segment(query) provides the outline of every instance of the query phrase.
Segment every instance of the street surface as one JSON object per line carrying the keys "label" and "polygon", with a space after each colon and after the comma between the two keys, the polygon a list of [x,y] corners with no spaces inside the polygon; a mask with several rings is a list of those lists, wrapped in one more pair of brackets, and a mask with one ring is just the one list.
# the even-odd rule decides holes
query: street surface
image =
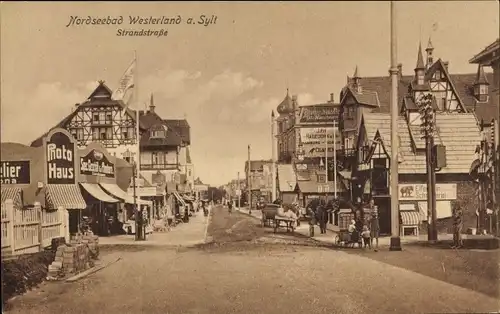
{"label": "street surface", "polygon": [[[162,313],[212,313],[216,314],[229,313],[404,313],[470,313],[499,311],[500,307],[498,293],[496,298],[486,291],[480,292],[449,283],[443,278],[435,279],[418,272],[395,266],[398,254],[405,261],[411,252],[373,252],[354,250],[332,250],[306,237],[272,233],[271,229],[259,228],[257,219],[238,213],[228,214],[226,209],[218,207],[214,210],[208,230],[208,238],[213,242],[190,247],[175,248],[169,245],[124,245],[103,247],[102,260],[110,260],[122,256],[122,260],[86,278],[74,283],[56,282],[45,283],[40,288],[10,302],[7,313]],[[196,234],[205,228],[203,223],[182,226],[192,234]],[[425,253],[418,251],[413,256],[413,264],[419,264]],[[475,275],[464,273],[464,277]]]}

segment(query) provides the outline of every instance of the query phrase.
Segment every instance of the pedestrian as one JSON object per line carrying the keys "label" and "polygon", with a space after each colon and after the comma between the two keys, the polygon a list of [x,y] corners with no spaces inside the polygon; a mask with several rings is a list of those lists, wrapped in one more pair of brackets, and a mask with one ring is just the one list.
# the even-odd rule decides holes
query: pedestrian
{"label": "pedestrian", "polygon": [[379,234],[380,230],[379,221],[378,208],[375,204],[373,199],[370,199],[369,205],[370,211],[369,225],[370,233],[370,247],[374,246],[373,245],[373,241],[375,238],[375,251],[379,250],[378,249],[379,239]]}
{"label": "pedestrian", "polygon": [[228,203],[228,213],[231,214],[232,212],[233,203],[234,202],[230,201]]}
{"label": "pedestrian", "polygon": [[309,235],[310,237],[314,237],[314,231],[316,223],[316,218],[315,207],[311,206],[313,205],[311,203],[306,209],[308,215],[310,219],[309,220]]}
{"label": "pedestrian", "polygon": [[320,233],[322,234],[326,234],[326,227],[327,217],[328,213],[327,213],[324,200],[322,199],[320,202],[319,206],[317,208],[317,213],[316,211],[317,217],[317,218],[320,228]]}
{"label": "pedestrian", "polygon": [[363,242],[365,249],[367,246],[370,250],[371,248],[371,242],[370,238],[371,236],[370,231],[367,225],[364,225],[363,228],[363,230],[361,234],[363,241]]}
{"label": "pedestrian", "polygon": [[461,234],[463,226],[463,212],[460,204],[458,203],[457,203],[454,211],[453,218],[453,244],[452,248],[459,248],[463,247],[462,235]]}

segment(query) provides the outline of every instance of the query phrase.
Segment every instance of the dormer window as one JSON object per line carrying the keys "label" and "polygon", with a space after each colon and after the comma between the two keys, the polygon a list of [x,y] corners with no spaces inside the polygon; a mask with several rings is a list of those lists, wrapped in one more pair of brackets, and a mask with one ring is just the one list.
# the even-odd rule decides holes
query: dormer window
{"label": "dormer window", "polygon": [[167,130],[165,126],[160,127],[162,128],[155,128],[150,131],[150,138],[166,138],[166,136]]}
{"label": "dormer window", "polygon": [[422,70],[418,70],[417,73],[417,84],[420,85],[424,85],[424,71]]}
{"label": "dormer window", "polygon": [[434,79],[437,80],[441,80],[441,72],[440,70],[436,70],[435,74],[434,75]]}

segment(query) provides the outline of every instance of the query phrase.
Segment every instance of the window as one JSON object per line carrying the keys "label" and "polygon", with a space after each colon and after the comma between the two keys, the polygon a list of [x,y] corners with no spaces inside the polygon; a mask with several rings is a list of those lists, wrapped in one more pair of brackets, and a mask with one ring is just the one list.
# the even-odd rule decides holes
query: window
{"label": "window", "polygon": [[77,131],[77,137],[76,135],[77,140],[82,141],[83,139],[83,130],[82,128],[78,128]]}
{"label": "window", "polygon": [[77,135],[77,130],[76,129],[72,129],[71,131],[71,135],[74,136],[72,137],[76,139]]}
{"label": "window", "polygon": [[484,95],[488,94],[488,89],[487,85],[480,85],[479,92],[480,95]]}
{"label": "window", "polygon": [[159,164],[160,163],[159,161],[159,157],[158,152],[153,152],[152,155],[152,164],[155,165]]}
{"label": "window", "polygon": [[350,138],[345,138],[345,149],[351,149],[350,142]]}
{"label": "window", "polygon": [[110,127],[106,128],[106,139],[110,140],[113,139],[112,128],[108,128]]}
{"label": "window", "polygon": [[441,71],[437,70],[434,75],[434,79],[437,80],[441,80]]}
{"label": "window", "polygon": [[106,134],[107,136],[106,129],[104,128],[100,128],[99,133],[99,139],[103,140],[107,139]]}
{"label": "window", "polygon": [[98,119],[100,123],[104,123],[106,119],[105,118],[105,114],[104,112],[100,112],[99,114],[99,118]]}
{"label": "window", "polygon": [[94,140],[98,140],[99,138],[99,128],[93,128],[92,131],[92,139]]}
{"label": "window", "polygon": [[97,113],[93,113],[93,122],[98,122],[99,120],[99,114]]}
{"label": "window", "polygon": [[128,139],[128,128],[121,128],[121,133],[122,139]]}
{"label": "window", "polygon": [[434,96],[435,96],[436,101],[438,109],[436,110],[444,111],[447,109],[446,106],[446,92],[435,92]]}
{"label": "window", "polygon": [[112,114],[110,113],[106,113],[106,123],[112,123]]}

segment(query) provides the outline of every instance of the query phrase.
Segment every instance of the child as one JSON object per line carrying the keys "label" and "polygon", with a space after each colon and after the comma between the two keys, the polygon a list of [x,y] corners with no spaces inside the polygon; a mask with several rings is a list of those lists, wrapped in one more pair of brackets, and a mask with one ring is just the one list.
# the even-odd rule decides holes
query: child
{"label": "child", "polygon": [[363,228],[362,235],[361,233],[363,240],[364,245],[365,249],[367,247],[371,249],[370,229],[369,231],[368,226],[364,225]]}

